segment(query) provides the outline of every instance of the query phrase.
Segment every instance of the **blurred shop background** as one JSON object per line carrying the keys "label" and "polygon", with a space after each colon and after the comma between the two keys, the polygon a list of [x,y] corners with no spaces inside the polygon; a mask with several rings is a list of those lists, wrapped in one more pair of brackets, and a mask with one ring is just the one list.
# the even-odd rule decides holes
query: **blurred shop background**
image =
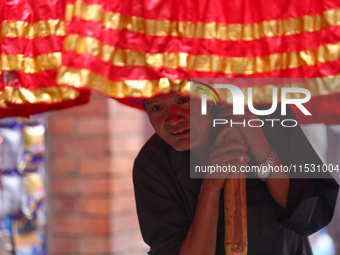
{"label": "blurred shop background", "polygon": [[[139,110],[126,106],[106,97],[93,94],[89,104],[36,116],[28,122],[20,119],[14,124],[7,119],[2,120],[0,127],[2,138],[0,148],[0,163],[2,167],[1,186],[1,222],[0,255],[59,255],[64,254],[81,255],[85,254],[102,255],[138,255],[147,254],[148,248],[141,236],[136,213],[132,180],[132,167],[134,159],[144,143],[153,133],[145,113]],[[339,165],[340,145],[340,131],[338,127],[327,128],[323,125],[308,125],[303,128],[322,159]],[[336,215],[332,226],[311,236],[314,254],[319,255],[340,255],[334,250],[338,240],[333,241],[329,235],[338,236],[340,215]]]}

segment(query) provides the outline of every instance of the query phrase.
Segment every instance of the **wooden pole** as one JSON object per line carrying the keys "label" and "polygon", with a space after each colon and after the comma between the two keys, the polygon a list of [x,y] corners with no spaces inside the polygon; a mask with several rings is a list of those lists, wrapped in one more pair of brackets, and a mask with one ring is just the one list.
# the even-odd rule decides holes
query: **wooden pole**
{"label": "wooden pole", "polygon": [[[247,238],[247,215],[246,192],[246,184],[245,173],[233,173],[228,175],[224,185],[224,194],[225,226],[225,255],[247,255],[247,247],[248,243]],[[237,140],[241,141],[243,140],[242,136],[238,130],[234,129],[226,136],[225,141]]]}

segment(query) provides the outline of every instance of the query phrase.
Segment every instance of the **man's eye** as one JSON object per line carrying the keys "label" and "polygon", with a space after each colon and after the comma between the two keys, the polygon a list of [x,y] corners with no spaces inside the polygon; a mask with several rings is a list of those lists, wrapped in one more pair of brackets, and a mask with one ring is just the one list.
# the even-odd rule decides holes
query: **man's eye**
{"label": "man's eye", "polygon": [[180,103],[187,103],[185,102],[189,101],[189,97],[180,97],[179,100]]}
{"label": "man's eye", "polygon": [[158,111],[162,109],[162,107],[157,105],[158,106],[154,106],[150,109],[153,111]]}

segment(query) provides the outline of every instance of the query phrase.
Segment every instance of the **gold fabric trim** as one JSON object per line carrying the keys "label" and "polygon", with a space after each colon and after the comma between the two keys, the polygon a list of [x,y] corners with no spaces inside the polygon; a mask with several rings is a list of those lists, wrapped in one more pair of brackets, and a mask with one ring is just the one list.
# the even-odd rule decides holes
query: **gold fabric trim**
{"label": "gold fabric trim", "polygon": [[59,71],[57,78],[57,84],[66,84],[78,88],[87,87],[98,91],[110,97],[120,98],[129,97],[139,97],[148,98],[158,93],[166,93],[170,91],[178,91],[185,94],[185,88],[190,92],[190,85],[188,81],[184,80],[170,80],[167,78],[162,78],[158,80],[136,80],[114,81],[109,80],[108,78],[85,69],[75,69],[62,66]]}
{"label": "gold fabric trim", "polygon": [[95,4],[89,4],[78,0],[73,4],[67,4],[66,9],[65,18],[68,22],[75,16],[87,21],[96,21],[101,23],[104,27],[112,29],[127,30],[132,32],[141,33],[151,36],[168,36],[192,38],[211,39],[217,39],[225,41],[236,41],[240,40],[247,41],[284,35],[285,36],[303,33],[304,32],[313,32],[318,31],[324,28],[340,25],[340,8],[328,10],[320,14],[312,15],[307,15],[300,17],[281,20],[272,20],[249,24],[224,24],[213,22],[192,22],[180,21],[158,20],[145,19],[137,16],[124,16],[119,13],[107,12],[101,5]]}
{"label": "gold fabric trim", "polygon": [[71,34],[66,36],[64,44],[64,50],[67,51],[74,51],[79,54],[90,54],[94,56],[99,56],[104,62],[108,61],[112,58],[115,53],[115,48],[114,46],[102,44],[100,41],[94,38],[90,37],[82,37],[76,34]]}
{"label": "gold fabric trim", "polygon": [[70,100],[76,99],[78,97],[80,92],[77,89],[66,86],[58,86],[42,88],[31,90],[24,88],[15,88],[6,86],[4,95],[7,102],[19,104],[31,103],[29,104],[48,103],[57,103],[65,101]]}
{"label": "gold fabric trim", "polygon": [[56,52],[52,53],[39,55],[35,57],[26,57],[22,54],[14,55],[1,54],[1,66],[2,70],[10,71],[15,70],[19,70],[25,73],[36,73],[40,71],[53,69],[61,67],[61,60],[62,56],[61,52]]}
{"label": "gold fabric trim", "polygon": [[22,37],[28,39],[33,39],[39,37],[45,37],[53,35],[54,36],[65,36],[65,22],[61,20],[56,20],[50,19],[52,20],[45,20],[39,21],[35,23],[30,23],[22,21],[11,21],[7,20],[3,21],[3,25],[1,31],[1,35],[4,37],[9,37],[13,38]]}
{"label": "gold fabric trim", "polygon": [[[57,79],[58,84],[67,84],[79,88],[87,87],[98,91],[110,97],[120,98],[127,97],[132,97],[149,98],[154,96],[159,93],[167,93],[171,91],[177,91],[183,94],[194,96],[199,96],[203,93],[202,90],[195,88],[195,86],[191,86],[189,80],[171,80],[167,78],[163,78],[151,81],[145,80],[109,81],[109,79],[100,75],[84,69],[79,70],[62,66]],[[340,78],[316,78],[314,79],[310,79],[305,82],[291,84],[275,85],[268,85],[257,87],[253,87],[253,102],[258,103],[267,103],[272,101],[272,87],[278,87],[278,97],[280,101],[281,96],[280,92],[282,87],[298,87],[308,89],[311,93],[312,97],[340,92]],[[232,96],[227,89],[216,89],[222,100],[232,104]],[[290,98],[300,98],[305,96],[299,93],[289,93]],[[247,88],[241,88],[245,95],[247,94]],[[245,101],[246,103],[247,97],[245,96]]]}
{"label": "gold fabric trim", "polygon": [[0,92],[0,108],[6,108],[7,107],[5,101],[5,94],[2,90],[2,92]]}
{"label": "gold fabric trim", "polygon": [[[74,17],[79,17],[88,21],[97,21],[102,23],[104,27],[113,29],[126,30],[139,33],[144,33],[150,36],[168,36],[194,38],[228,40],[235,41],[240,40],[249,41],[269,37],[298,34],[305,32],[313,32],[318,31],[323,28],[340,25],[340,8],[325,11],[321,14],[313,15],[308,15],[301,17],[282,20],[273,20],[250,24],[222,24],[214,22],[184,22],[179,21],[157,20],[146,19],[134,16],[132,17],[124,16],[119,13],[106,12],[103,7],[97,4],[88,4],[81,1],[77,1],[73,4],[67,4],[65,17],[66,21],[70,21]],[[34,23],[30,23],[22,21],[11,21],[7,20],[3,21],[2,32],[2,36],[7,37],[23,37],[29,39],[54,35],[57,36],[65,36],[65,22],[62,20],[52,20],[44,20]]]}
{"label": "gold fabric trim", "polygon": [[151,54],[129,50],[118,50],[113,46],[101,44],[100,40],[90,37],[80,37],[79,35],[71,34],[66,37],[64,47],[65,51],[74,51],[79,54],[89,54],[100,57],[104,62],[108,61],[114,66],[140,66],[161,67],[175,69],[179,67],[194,71],[203,72],[221,72],[227,74],[247,74],[245,75],[275,71],[296,68],[303,66],[313,66],[319,63],[340,59],[340,43],[323,45],[311,50],[305,50],[294,52],[289,52],[267,55],[269,56],[247,58],[235,57],[225,57],[214,55],[190,55],[184,52],[174,53],[167,53],[169,52]]}
{"label": "gold fabric trim", "polygon": [[[307,89],[311,94],[311,98],[319,96],[328,95],[335,93],[340,93],[340,78],[332,78],[324,77],[320,78],[307,79],[304,81],[294,83],[278,85],[268,85],[252,87],[253,103],[272,103],[272,92],[274,87],[277,88],[278,101],[281,101],[281,87],[295,87]],[[233,98],[231,92],[227,89],[215,89],[223,101],[231,104],[233,102]],[[304,98],[306,94],[300,93],[288,93],[286,98]],[[191,95],[199,96],[204,93],[201,89],[197,89],[197,86],[192,86]],[[240,88],[244,95],[244,103],[247,104],[248,100],[248,88]],[[286,81],[290,79],[282,79],[284,83]],[[250,81],[253,79],[249,78],[247,79]],[[215,86],[212,84],[213,88]],[[337,77],[340,77],[338,74]]]}

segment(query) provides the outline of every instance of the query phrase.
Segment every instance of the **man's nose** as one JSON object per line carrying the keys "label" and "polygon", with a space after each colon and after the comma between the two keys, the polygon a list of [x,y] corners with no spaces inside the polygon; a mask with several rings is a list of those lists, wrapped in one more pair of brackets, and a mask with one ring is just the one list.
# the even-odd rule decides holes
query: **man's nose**
{"label": "man's nose", "polygon": [[168,117],[168,124],[173,125],[175,125],[182,121],[183,121],[183,117],[180,110],[175,107],[171,107],[169,110]]}

